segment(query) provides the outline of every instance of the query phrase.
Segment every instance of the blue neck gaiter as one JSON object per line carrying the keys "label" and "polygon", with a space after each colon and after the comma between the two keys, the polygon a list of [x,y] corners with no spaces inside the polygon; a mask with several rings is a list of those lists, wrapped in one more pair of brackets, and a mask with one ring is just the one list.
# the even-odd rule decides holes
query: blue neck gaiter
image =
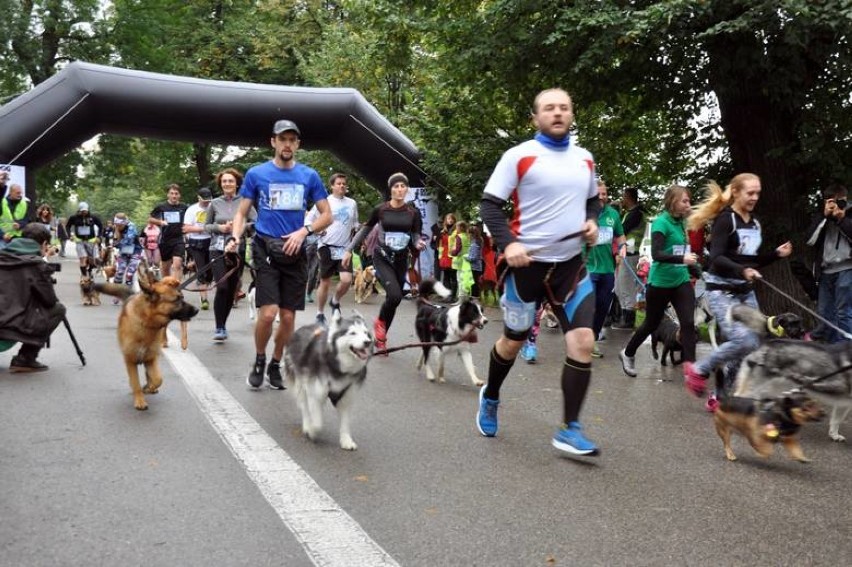
{"label": "blue neck gaiter", "polygon": [[566,151],[570,144],[570,137],[568,134],[563,138],[558,140],[551,137],[540,132],[537,132],[533,138],[550,149]]}

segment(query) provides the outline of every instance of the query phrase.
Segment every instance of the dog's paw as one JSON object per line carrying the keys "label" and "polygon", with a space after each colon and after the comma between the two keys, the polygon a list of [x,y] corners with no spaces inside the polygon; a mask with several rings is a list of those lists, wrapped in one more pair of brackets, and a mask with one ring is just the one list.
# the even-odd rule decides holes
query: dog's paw
{"label": "dog's paw", "polygon": [[485,382],[477,377],[473,377],[472,380],[473,385],[477,387],[482,387],[485,383]]}
{"label": "dog's paw", "polygon": [[320,431],[318,428],[315,428],[310,425],[304,422],[302,426],[302,431],[307,438],[312,441],[315,441],[319,435]]}
{"label": "dog's paw", "polygon": [[357,445],[351,437],[347,435],[340,437],[340,447],[344,450],[353,451],[357,449]]}
{"label": "dog's paw", "polygon": [[148,409],[148,406],[144,398],[140,397],[134,400],[134,406],[136,410],[143,411]]}
{"label": "dog's paw", "polygon": [[829,437],[830,437],[832,441],[839,442],[846,442],[846,437],[836,431],[829,431]]}

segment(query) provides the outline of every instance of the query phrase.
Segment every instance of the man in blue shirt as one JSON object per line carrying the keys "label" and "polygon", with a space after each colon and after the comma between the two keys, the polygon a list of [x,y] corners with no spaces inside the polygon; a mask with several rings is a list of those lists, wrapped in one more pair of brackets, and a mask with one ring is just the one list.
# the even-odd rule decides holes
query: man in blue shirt
{"label": "man in blue shirt", "polygon": [[[256,390],[262,385],[265,368],[270,388],[284,390],[280,367],[283,351],[293,334],[296,311],[304,310],[307,275],[307,261],[305,253],[305,240],[309,235],[321,232],[333,222],[327,192],[318,173],[314,169],[296,162],[295,155],[300,145],[300,132],[295,123],[289,120],[278,120],[274,125],[271,143],[274,150],[274,159],[248,169],[239,193],[243,198],[233,221],[232,238],[227,245],[226,252],[237,252],[251,205],[257,209],[256,232],[252,245],[253,262],[256,272],[256,302],[258,313],[255,329],[256,358],[248,378],[248,385]],[[271,337],[276,314],[281,318],[275,335],[272,361],[266,366],[266,348]],[[305,214],[311,204],[315,204],[320,214],[312,223],[305,224]]]}

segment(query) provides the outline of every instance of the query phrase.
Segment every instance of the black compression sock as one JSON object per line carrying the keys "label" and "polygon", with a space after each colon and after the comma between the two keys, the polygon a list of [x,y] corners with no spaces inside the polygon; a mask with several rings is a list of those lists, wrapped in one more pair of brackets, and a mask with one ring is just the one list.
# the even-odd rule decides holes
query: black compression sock
{"label": "black compression sock", "polygon": [[591,363],[582,363],[566,357],[563,367],[561,381],[563,394],[564,414],[564,422],[568,424],[574,421],[578,421],[581,408],[587,392],[590,381],[591,373]]}
{"label": "black compression sock", "polygon": [[499,400],[499,392],[502,385],[514,363],[514,360],[508,360],[504,359],[496,352],[496,344],[492,349],[490,357],[488,379],[484,395],[487,398],[493,400]]}

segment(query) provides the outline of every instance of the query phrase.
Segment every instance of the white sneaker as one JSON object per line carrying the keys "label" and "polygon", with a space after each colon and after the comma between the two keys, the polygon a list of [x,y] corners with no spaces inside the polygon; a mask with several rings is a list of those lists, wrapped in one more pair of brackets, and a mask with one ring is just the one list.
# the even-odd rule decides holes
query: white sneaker
{"label": "white sneaker", "polygon": [[627,375],[631,377],[636,377],[637,373],[635,369],[635,356],[631,357],[626,355],[625,349],[622,349],[619,353],[619,358],[621,362],[623,371]]}

